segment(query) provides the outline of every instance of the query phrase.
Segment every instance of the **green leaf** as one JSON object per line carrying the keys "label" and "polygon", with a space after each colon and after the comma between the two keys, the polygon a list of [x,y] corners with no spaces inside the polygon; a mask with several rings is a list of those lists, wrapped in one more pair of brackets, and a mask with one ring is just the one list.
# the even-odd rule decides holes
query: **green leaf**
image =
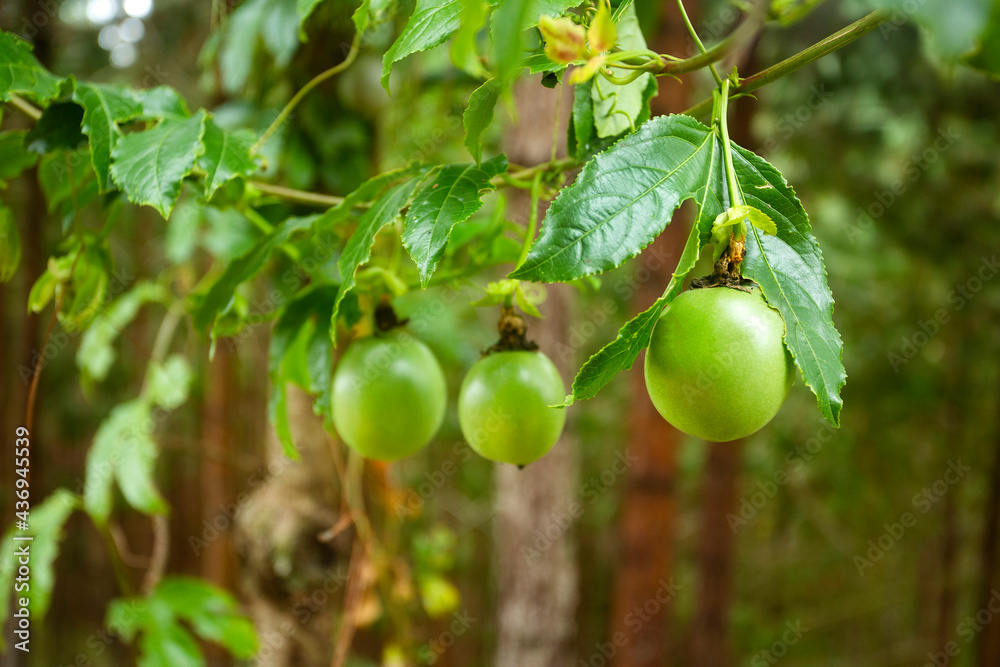
{"label": "green leaf", "polygon": [[567,67],[567,65],[553,61],[543,52],[534,53],[526,57],[522,63],[523,67],[527,68],[530,74],[547,73],[553,72],[561,74]]}
{"label": "green leaf", "polygon": [[338,285],[314,285],[306,288],[285,306],[273,330],[269,350],[269,369],[272,391],[268,404],[269,415],[287,456],[298,460],[298,454],[293,442],[287,416],[287,397],[284,384],[293,380],[287,357],[296,341],[304,336],[307,350],[307,384],[296,383],[317,396],[316,404],[325,412],[330,400],[330,388],[332,380],[332,312],[338,289]]}
{"label": "green leaf", "polygon": [[[356,33],[359,37],[364,34],[370,22],[371,16],[371,0],[363,0],[359,6],[352,15],[352,21],[355,26]],[[304,2],[312,2],[312,0],[301,0]]]}
{"label": "green leaf", "polygon": [[87,455],[84,505],[87,512],[100,527],[106,523],[112,508],[112,487],[116,480],[129,506],[147,514],[165,514],[169,508],[155,487],[154,474],[157,445],[151,436],[156,424],[149,402],[141,398],[117,405],[97,430],[93,444]]}
{"label": "green leaf", "polygon": [[[614,137],[628,131],[632,131],[638,124],[644,110],[644,94],[652,76],[647,72],[627,84],[618,86],[599,75],[593,79],[592,93],[594,122],[598,137]],[[634,5],[625,11],[617,25],[619,47],[624,50],[641,50],[647,48],[636,17]],[[634,71],[611,67],[610,71],[617,76],[625,76]]]}
{"label": "green leaf", "polygon": [[884,39],[903,24],[901,20],[914,20],[927,34],[932,52],[947,62],[953,62],[973,52],[980,44],[989,17],[992,0],[953,0],[949,2],[915,2],[911,0],[865,0],[873,8],[885,8],[893,12],[892,20],[883,25],[881,32]]}
{"label": "green leaf", "polygon": [[[16,530],[13,525],[4,533],[0,547],[0,626],[4,625],[12,605],[8,600],[8,593],[16,598],[27,597],[30,616],[39,623],[43,621],[51,603],[51,595],[55,581],[53,567],[56,560],[64,526],[68,518],[79,506],[78,497],[66,489],[58,489],[30,510],[27,531]],[[18,549],[26,545],[30,550],[30,564],[31,568],[30,587],[23,591],[15,591],[14,582],[18,564]],[[0,635],[0,651],[5,650],[4,635]],[[31,541],[16,540],[15,536],[31,536]]]}
{"label": "green leaf", "polygon": [[693,225],[680,259],[664,294],[647,309],[627,322],[619,331],[616,338],[587,360],[576,375],[567,405],[574,399],[590,399],[620,372],[630,369],[639,353],[648,346],[653,328],[663,308],[679,294],[686,278],[694,268],[699,257],[705,224],[709,219],[707,215],[701,215],[698,224]]}
{"label": "green leaf", "polygon": [[[299,39],[302,43],[306,41],[306,36],[304,28],[306,22],[312,14],[315,9],[323,0],[297,0],[296,5],[296,10],[298,15],[299,21],[298,27],[299,31]],[[365,5],[369,1],[365,0]],[[367,7],[364,12],[367,13]],[[363,32],[362,28],[359,32]]]}
{"label": "green leaf", "polygon": [[522,25],[522,29],[531,28],[538,24],[539,17],[543,15],[557,17],[562,15],[569,9],[575,8],[582,4],[581,0],[530,0],[530,5],[526,12]]}
{"label": "green leaf", "polygon": [[725,230],[729,233],[726,228],[737,225],[745,221],[767,234],[777,235],[777,225],[763,211],[747,205],[741,205],[727,210],[720,214],[713,223],[713,233]]}
{"label": "green leaf", "polygon": [[419,269],[422,287],[426,286],[444,252],[453,227],[471,217],[482,206],[481,195],[494,189],[490,182],[498,174],[506,171],[507,165],[506,157],[502,155],[478,166],[470,164],[447,165],[437,171],[433,178],[417,193],[405,217],[405,228],[402,239],[407,250]]}
{"label": "green leaf", "polygon": [[1000,76],[1000,2],[995,0],[984,30],[979,37],[979,45],[973,54],[966,59],[967,64],[996,78]]}
{"label": "green leaf", "polygon": [[56,286],[56,293],[63,295],[58,315],[59,323],[70,332],[78,332],[88,326],[97,315],[103,305],[112,269],[111,255],[107,248],[91,240],[78,255],[76,251],[62,259],[68,263],[66,278]]}
{"label": "green leaf", "polygon": [[36,152],[26,150],[25,143],[29,133],[22,130],[10,130],[0,134],[0,187],[5,186],[5,181],[18,175],[26,169],[34,165],[39,160]]}
{"label": "green leaf", "polygon": [[219,53],[220,72],[224,91],[234,96],[242,93],[254,68],[258,48],[261,42],[272,57],[277,68],[282,69],[288,65],[299,46],[300,17],[296,0],[247,0],[230,15],[223,37]]}
{"label": "green leaf", "polygon": [[507,91],[512,81],[516,78],[523,66],[522,64],[526,56],[526,28],[533,23],[537,23],[539,14],[534,14],[534,5],[537,0],[503,0],[494,11],[490,22],[491,52],[495,73],[495,79],[499,86],[501,92]]}
{"label": "green leaf", "polygon": [[202,140],[206,118],[205,111],[201,110],[188,120],[164,120],[152,129],[127,135],[119,139],[112,152],[111,176],[132,203],[153,206],[167,219],[179,195],[183,179],[190,174],[198,158],[204,151]]}
{"label": "green leaf", "polygon": [[839,393],[846,381],[846,373],[842,363],[842,342],[832,320],[834,301],[826,280],[826,272],[820,249],[812,234],[808,217],[799,200],[779,172],[762,158],[747,150],[734,145],[734,168],[745,203],[766,213],[777,226],[777,236],[764,234],[754,226],[747,230],[746,255],[742,264],[743,275],[759,284],[768,303],[779,310],[785,322],[785,344],[794,357],[806,384],[816,394],[821,411],[831,424],[838,425],[842,400]]}
{"label": "green leaf", "polygon": [[385,90],[389,90],[388,83],[393,64],[414,53],[432,48],[442,43],[458,30],[461,24],[462,0],[417,0],[414,11],[400,35],[384,55],[381,82]]}
{"label": "green leaf", "polygon": [[28,95],[38,101],[46,101],[59,96],[62,79],[54,76],[45,69],[32,54],[32,48],[30,44],[10,33],[0,30],[0,101],[9,101],[14,94]]}
{"label": "green leaf", "polygon": [[117,123],[136,118],[142,111],[142,106],[129,89],[122,86],[82,83],[76,85],[72,100],[84,108],[82,131],[90,140],[91,157],[100,192],[105,192],[111,189],[109,178],[109,168],[113,150],[117,141],[122,135]]}
{"label": "green leaf", "polygon": [[492,122],[494,115],[494,110],[500,94],[500,84],[494,79],[489,79],[471,94],[468,105],[463,115],[463,122],[466,133],[465,144],[471,154],[478,164],[481,160],[482,152],[481,135]]}
{"label": "green leaf", "polygon": [[129,643],[139,636],[140,657],[138,664],[143,667],[173,667],[180,665],[193,667],[205,664],[197,642],[181,623],[187,622],[202,639],[221,645],[236,657],[245,660],[250,658],[256,653],[258,645],[255,629],[250,621],[238,613],[237,605],[229,593],[197,578],[185,576],[168,576],[163,579],[147,597],[120,598],[112,601],[107,610],[106,626]]}
{"label": "green leaf", "polygon": [[148,368],[147,373],[145,397],[156,406],[168,411],[174,410],[186,401],[192,377],[191,369],[186,360],[179,353],[169,356],[162,364],[151,363]]}
{"label": "green leaf", "polygon": [[490,75],[483,65],[478,48],[477,36],[485,21],[490,6],[482,0],[459,0],[461,5],[460,28],[455,34],[450,51],[450,58],[454,65],[476,79],[485,79]]}
{"label": "green leaf", "polygon": [[616,267],[651,243],[669,222],[674,210],[686,199],[695,198],[703,202],[710,192],[718,171],[719,142],[711,130],[688,116],[672,115],[655,118],[588,163],[574,184],[564,189],[551,205],[542,226],[542,233],[533,245],[524,264],[509,275],[513,278],[544,282],[569,281]]}
{"label": "green leaf", "polygon": [[142,305],[150,302],[166,303],[170,294],[162,286],[146,282],[139,282],[130,290],[119,297],[102,312],[84,333],[76,357],[77,366],[90,378],[97,381],[104,380],[117,355],[112,344],[119,334],[133,319]]}
{"label": "green leaf", "polygon": [[42,311],[52,299],[54,295],[57,281],[51,272],[45,271],[39,277],[33,285],[29,293],[27,308],[29,313],[38,313]]}
{"label": "green leaf", "polygon": [[169,118],[178,120],[190,117],[186,102],[173,87],[162,85],[153,88],[145,89],[132,89],[131,93],[140,104],[142,110],[140,116],[145,119],[152,120],[157,120]]}
{"label": "green leaf", "polygon": [[198,330],[207,330],[215,321],[217,316],[231,301],[238,285],[254,277],[263,267],[274,250],[291,237],[293,233],[306,229],[315,223],[320,215],[288,218],[280,227],[260,238],[252,248],[229,263],[220,277],[202,294],[195,298],[191,311],[193,323]]}
{"label": "green leaf", "polygon": [[255,141],[255,135],[246,129],[229,132],[222,129],[211,119],[206,122],[203,138],[204,152],[198,159],[198,166],[206,173],[205,184],[205,197],[210,200],[218,188],[235,178],[248,176],[256,170],[256,162],[249,152]]}
{"label": "green leaf", "polygon": [[397,219],[401,210],[406,204],[417,183],[417,179],[409,179],[390,188],[382,197],[372,204],[371,208],[360,218],[356,229],[349,239],[338,262],[341,279],[341,288],[337,295],[332,315],[335,336],[335,321],[341,304],[346,294],[355,286],[355,275],[358,268],[369,260],[376,235],[383,227]]}
{"label": "green leaf", "polygon": [[44,155],[39,163],[38,179],[46,199],[48,212],[52,213],[61,208],[72,213],[74,192],[78,203],[87,201],[89,197],[96,195],[98,188],[88,149],[84,147],[76,151],[62,154],[57,153]]}
{"label": "green leaf", "polygon": [[[81,127],[83,116],[83,110],[80,105],[72,102],[53,103],[43,111],[41,117],[27,135],[24,142],[27,149],[40,155],[57,150],[76,150],[87,138],[81,133]],[[0,156],[0,165],[4,164],[4,160]],[[0,179],[4,169],[0,166]]]}
{"label": "green leaf", "polygon": [[12,211],[0,201],[0,284],[9,282],[16,273],[21,257],[21,245],[18,231]]}

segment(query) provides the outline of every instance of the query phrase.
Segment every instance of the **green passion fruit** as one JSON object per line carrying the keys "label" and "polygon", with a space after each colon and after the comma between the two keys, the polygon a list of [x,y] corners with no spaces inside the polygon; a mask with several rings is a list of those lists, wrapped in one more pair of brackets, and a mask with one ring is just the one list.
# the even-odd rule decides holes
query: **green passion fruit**
{"label": "green passion fruit", "polygon": [[332,403],[333,421],[339,435],[348,445],[367,458],[385,461],[392,461],[414,454],[425,446],[438,431],[445,415],[447,396],[444,374],[436,358],[426,345],[404,331],[395,330],[355,341],[349,346],[338,364],[333,380]]}
{"label": "green passion fruit", "polygon": [[784,324],[780,315],[769,307],[757,288],[750,292],[727,287],[715,287],[689,290],[681,294],[666,307],[655,324],[645,359],[645,381],[650,398],[661,415],[679,430],[709,441],[723,442],[745,437],[759,430],[775,416],[785,399],[794,379],[794,361],[783,344]]}
{"label": "green passion fruit", "polygon": [[562,403],[566,392],[561,376],[552,361],[542,352],[518,350],[494,352],[477,361],[470,369],[461,386],[458,405],[461,430],[471,448],[486,459],[523,466],[537,460],[549,451],[560,436],[565,423],[565,410],[548,406]]}

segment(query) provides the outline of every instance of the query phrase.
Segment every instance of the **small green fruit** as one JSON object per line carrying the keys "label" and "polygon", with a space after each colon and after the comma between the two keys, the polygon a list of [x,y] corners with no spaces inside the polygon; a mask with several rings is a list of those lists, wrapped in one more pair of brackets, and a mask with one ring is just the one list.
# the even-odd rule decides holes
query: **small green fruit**
{"label": "small green fruit", "polygon": [[351,447],[367,458],[386,461],[393,461],[416,453],[428,443],[441,426],[446,410],[446,386],[444,374],[437,360],[426,345],[405,332],[393,331],[358,340],[350,345],[340,361],[333,380],[332,403],[333,421],[339,436]]}
{"label": "small green fruit", "polygon": [[725,287],[692,289],[681,294],[664,309],[655,325],[645,360],[645,381],[650,398],[661,415],[679,430],[709,441],[730,441],[751,435],[769,422],[778,412],[794,380],[794,361],[783,345],[784,324],[779,314],[770,308],[757,290],[752,293]]}
{"label": "small green fruit", "polygon": [[471,448],[485,458],[522,466],[535,461],[548,452],[559,438],[565,423],[565,410],[550,407],[563,402],[566,392],[559,372],[550,359],[539,351],[504,351],[491,354],[477,361],[470,369],[463,382],[459,396],[459,418],[462,431]]}

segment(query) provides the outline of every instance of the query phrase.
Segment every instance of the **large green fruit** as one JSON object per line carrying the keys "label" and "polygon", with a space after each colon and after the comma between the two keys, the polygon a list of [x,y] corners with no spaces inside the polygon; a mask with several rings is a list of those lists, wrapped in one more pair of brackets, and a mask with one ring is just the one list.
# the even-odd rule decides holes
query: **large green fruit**
{"label": "large green fruit", "polygon": [[412,454],[424,447],[440,428],[446,409],[446,387],[445,378],[439,363],[426,345],[405,332],[393,331],[357,340],[349,346],[339,363],[333,380],[332,403],[333,421],[339,435],[351,447],[367,458],[386,461],[396,460]]}
{"label": "large green fruit", "polygon": [[565,421],[565,410],[551,407],[562,402],[566,393],[562,379],[552,361],[540,351],[504,351],[491,354],[481,359],[471,367],[462,384],[459,396],[459,418],[462,432],[472,449],[485,458],[523,466],[536,460],[548,452],[561,434]]}
{"label": "large green fruit", "polygon": [[750,435],[766,425],[778,412],[794,380],[794,362],[783,345],[784,325],[778,313],[769,308],[757,290],[751,293],[725,287],[692,289],[681,294],[664,309],[654,328],[645,360],[645,379],[650,398],[661,415],[681,431],[711,441],[730,441]]}

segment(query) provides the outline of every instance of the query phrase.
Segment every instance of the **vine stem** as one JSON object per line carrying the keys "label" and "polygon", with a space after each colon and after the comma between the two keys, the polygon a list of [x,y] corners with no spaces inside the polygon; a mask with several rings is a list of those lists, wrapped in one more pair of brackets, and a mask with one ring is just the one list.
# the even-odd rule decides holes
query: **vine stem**
{"label": "vine stem", "polygon": [[[877,28],[892,17],[886,10],[876,10],[817,43],[782,61],[753,75],[740,80],[738,84],[730,88],[730,97],[749,93],[785,76],[854,41]],[[712,107],[712,98],[708,98],[682,112],[685,114],[695,116],[703,115]]]}
{"label": "vine stem", "polygon": [[[718,91],[718,114],[717,121],[722,135],[724,159],[729,193],[729,207],[732,208],[744,205],[736,177],[732,157],[732,148],[729,136],[727,120],[730,82],[727,78],[722,83]],[[740,231],[743,229],[741,222]]]}
{"label": "vine stem", "polygon": [[523,264],[526,259],[537,229],[538,215],[538,206],[540,197],[541,173],[537,171],[532,182],[529,219],[520,255],[515,268],[519,268]]}
{"label": "vine stem", "polygon": [[251,155],[255,154],[266,142],[307,94],[321,83],[341,72],[353,63],[359,52],[360,34],[355,34],[349,52],[343,61],[317,75],[303,86],[289,101],[271,124],[253,146],[250,151]]}
{"label": "vine stem", "polygon": [[[692,24],[684,6],[683,0],[677,0],[678,7],[684,22],[689,33],[702,54],[706,54],[707,50]],[[708,65],[717,84],[722,87],[723,82],[714,64]]]}

